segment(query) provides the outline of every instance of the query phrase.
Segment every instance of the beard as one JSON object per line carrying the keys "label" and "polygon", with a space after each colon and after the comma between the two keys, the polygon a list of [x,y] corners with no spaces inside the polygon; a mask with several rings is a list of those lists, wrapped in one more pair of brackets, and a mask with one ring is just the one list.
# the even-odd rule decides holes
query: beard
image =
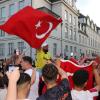
{"label": "beard", "polygon": [[43,49],[43,51],[46,55],[48,51],[48,49]]}

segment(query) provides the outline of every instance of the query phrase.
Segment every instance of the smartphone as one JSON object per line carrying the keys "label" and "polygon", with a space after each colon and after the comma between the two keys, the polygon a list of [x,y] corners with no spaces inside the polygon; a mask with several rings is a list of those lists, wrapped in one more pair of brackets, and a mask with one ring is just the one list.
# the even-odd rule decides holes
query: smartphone
{"label": "smartphone", "polygon": [[16,67],[12,65],[9,65],[9,72],[10,72],[14,71]]}

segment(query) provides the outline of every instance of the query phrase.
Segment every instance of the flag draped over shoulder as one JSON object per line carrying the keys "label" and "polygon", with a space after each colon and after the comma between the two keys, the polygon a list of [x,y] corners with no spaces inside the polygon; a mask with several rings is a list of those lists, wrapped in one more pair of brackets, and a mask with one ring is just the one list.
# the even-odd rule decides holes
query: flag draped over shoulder
{"label": "flag draped over shoulder", "polygon": [[27,42],[31,47],[35,48],[39,48],[41,45],[48,37],[52,31],[53,30],[56,28],[59,23],[61,23],[62,20],[61,19],[57,19],[49,14],[46,13],[33,8],[29,6],[26,7],[19,11],[8,19],[9,20],[2,25],[0,25],[0,29],[8,33],[9,34],[15,35],[21,38]]}

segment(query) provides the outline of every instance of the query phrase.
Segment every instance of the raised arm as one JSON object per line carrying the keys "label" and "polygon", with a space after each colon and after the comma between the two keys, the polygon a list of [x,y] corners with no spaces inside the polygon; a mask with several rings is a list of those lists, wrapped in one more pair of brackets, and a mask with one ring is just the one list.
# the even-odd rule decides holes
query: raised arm
{"label": "raised arm", "polygon": [[17,90],[17,82],[20,76],[19,69],[17,68],[12,72],[7,72],[7,74],[9,81],[7,93],[6,100],[17,100],[17,92],[16,94]]}
{"label": "raised arm", "polygon": [[62,79],[67,78],[68,79],[67,73],[60,67],[61,62],[59,57],[58,60],[57,58],[55,64],[59,72],[59,74],[60,74]]}

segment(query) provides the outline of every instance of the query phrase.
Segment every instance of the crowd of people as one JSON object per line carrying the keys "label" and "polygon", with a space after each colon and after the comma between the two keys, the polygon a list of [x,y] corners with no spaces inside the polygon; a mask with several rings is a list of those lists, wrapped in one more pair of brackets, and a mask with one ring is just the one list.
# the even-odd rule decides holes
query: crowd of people
{"label": "crowd of people", "polygon": [[[47,44],[43,44],[41,48],[36,51],[36,58],[34,64],[31,57],[27,56],[23,53],[16,55],[16,53],[10,58],[3,61],[0,70],[0,100],[100,100],[99,96],[100,86],[100,67],[99,60],[100,62],[100,58],[98,55],[98,61],[96,60],[92,60],[92,62],[90,72],[81,66],[85,63],[84,60],[79,61],[75,60],[72,56],[69,60],[77,65],[81,67],[73,73],[68,73],[65,67],[67,67],[71,68],[71,66],[62,64],[61,58],[58,58],[52,59],[49,52],[48,51],[48,46]],[[90,77],[91,79],[90,75],[94,76],[93,77],[93,84],[90,89],[90,87],[86,88],[87,84],[89,85],[90,84],[88,81]],[[73,83],[73,87],[70,80],[71,79]]]}

